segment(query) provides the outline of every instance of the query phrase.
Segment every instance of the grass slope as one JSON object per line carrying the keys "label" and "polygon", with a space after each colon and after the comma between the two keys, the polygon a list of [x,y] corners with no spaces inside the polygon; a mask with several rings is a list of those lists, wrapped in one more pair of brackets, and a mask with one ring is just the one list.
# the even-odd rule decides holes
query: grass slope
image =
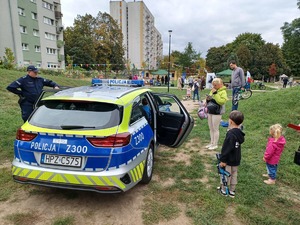
{"label": "grass slope", "polygon": [[[196,119],[195,124],[196,125],[185,144],[178,149],[158,152],[156,156],[155,173],[161,182],[155,180],[149,184],[145,198],[145,207],[143,211],[144,224],[156,224],[162,221],[168,221],[178,217],[182,211],[194,224],[283,224],[299,224],[300,218],[300,167],[293,163],[294,151],[298,148],[300,135],[290,128],[286,128],[288,123],[300,123],[300,107],[298,98],[300,87],[291,88],[262,92],[256,91],[250,99],[240,102],[239,110],[245,114],[245,142],[242,146],[242,161],[239,171],[237,190],[237,195],[235,199],[225,198],[215,193],[219,182],[215,166],[216,161],[212,155],[202,155],[196,150],[189,147],[192,141],[197,141],[194,145],[201,149],[209,140],[209,132],[206,120]],[[24,74],[19,72],[0,69],[1,84],[0,93],[0,113],[1,117],[0,124],[0,164],[6,161],[11,161],[13,157],[13,143],[16,131],[22,123],[19,107],[17,103],[17,97],[6,90],[6,86]],[[285,150],[280,161],[278,173],[278,183],[274,186],[266,186],[261,175],[265,172],[265,165],[262,159],[269,132],[269,126],[278,123],[283,125],[287,142]],[[11,197],[14,190],[25,187],[11,181],[10,169],[2,168],[0,175],[0,201],[5,201]],[[62,77],[42,76],[53,80],[61,85],[68,86],[76,86],[89,84],[90,82]],[[174,160],[177,154],[184,154],[190,157],[190,163]],[[181,99],[185,92],[170,88],[170,93],[175,94]],[[227,113],[223,116],[223,120],[227,120],[231,105],[229,100],[226,105]],[[220,144],[226,133],[226,128],[220,127]],[[162,183],[171,179],[175,181],[166,187]],[[159,88],[154,91],[166,92],[166,89]],[[202,99],[207,91],[201,92]],[[192,114],[196,118],[196,111]],[[228,91],[229,97],[232,92]]]}

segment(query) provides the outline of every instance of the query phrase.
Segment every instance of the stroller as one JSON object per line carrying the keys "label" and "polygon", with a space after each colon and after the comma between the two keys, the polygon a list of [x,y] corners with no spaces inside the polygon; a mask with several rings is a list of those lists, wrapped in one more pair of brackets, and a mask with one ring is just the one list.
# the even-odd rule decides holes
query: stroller
{"label": "stroller", "polygon": [[[227,171],[226,171],[224,167],[221,167],[219,166],[220,162],[220,154],[218,153],[217,152],[216,157],[218,162],[217,163],[218,175],[219,173],[222,181],[222,183],[225,188],[225,195],[228,196],[229,194],[229,189],[227,183],[227,177],[229,177],[232,175]],[[218,187],[218,191],[221,192],[222,188],[223,187]]]}

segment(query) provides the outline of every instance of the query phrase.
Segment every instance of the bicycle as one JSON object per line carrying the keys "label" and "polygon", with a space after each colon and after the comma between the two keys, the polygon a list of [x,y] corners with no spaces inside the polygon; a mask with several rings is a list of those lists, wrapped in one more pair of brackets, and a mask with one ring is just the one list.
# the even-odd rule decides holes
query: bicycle
{"label": "bicycle", "polygon": [[238,101],[241,100],[250,98],[252,95],[252,90],[250,89],[240,89],[233,97],[233,102],[232,100],[233,105],[237,105]]}
{"label": "bicycle", "polygon": [[253,85],[251,87],[251,89],[256,89],[265,90],[266,88],[266,86],[261,82],[257,82],[253,83]]}

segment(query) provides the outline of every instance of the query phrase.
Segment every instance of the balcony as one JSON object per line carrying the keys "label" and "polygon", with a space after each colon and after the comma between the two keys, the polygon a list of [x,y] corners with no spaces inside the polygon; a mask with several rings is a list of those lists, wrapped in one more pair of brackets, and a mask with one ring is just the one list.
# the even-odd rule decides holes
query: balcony
{"label": "balcony", "polygon": [[55,11],[55,18],[57,19],[61,19],[63,15],[60,11]]}

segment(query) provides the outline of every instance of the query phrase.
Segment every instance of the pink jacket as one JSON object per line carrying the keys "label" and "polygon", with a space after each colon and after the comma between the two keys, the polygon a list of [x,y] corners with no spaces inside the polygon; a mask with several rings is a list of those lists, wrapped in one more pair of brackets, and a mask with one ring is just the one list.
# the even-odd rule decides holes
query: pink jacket
{"label": "pink jacket", "polygon": [[264,157],[265,159],[268,164],[274,165],[278,164],[282,152],[283,152],[286,141],[284,137],[282,135],[276,142],[274,138],[268,138],[268,142],[266,148],[266,152],[265,150]]}

